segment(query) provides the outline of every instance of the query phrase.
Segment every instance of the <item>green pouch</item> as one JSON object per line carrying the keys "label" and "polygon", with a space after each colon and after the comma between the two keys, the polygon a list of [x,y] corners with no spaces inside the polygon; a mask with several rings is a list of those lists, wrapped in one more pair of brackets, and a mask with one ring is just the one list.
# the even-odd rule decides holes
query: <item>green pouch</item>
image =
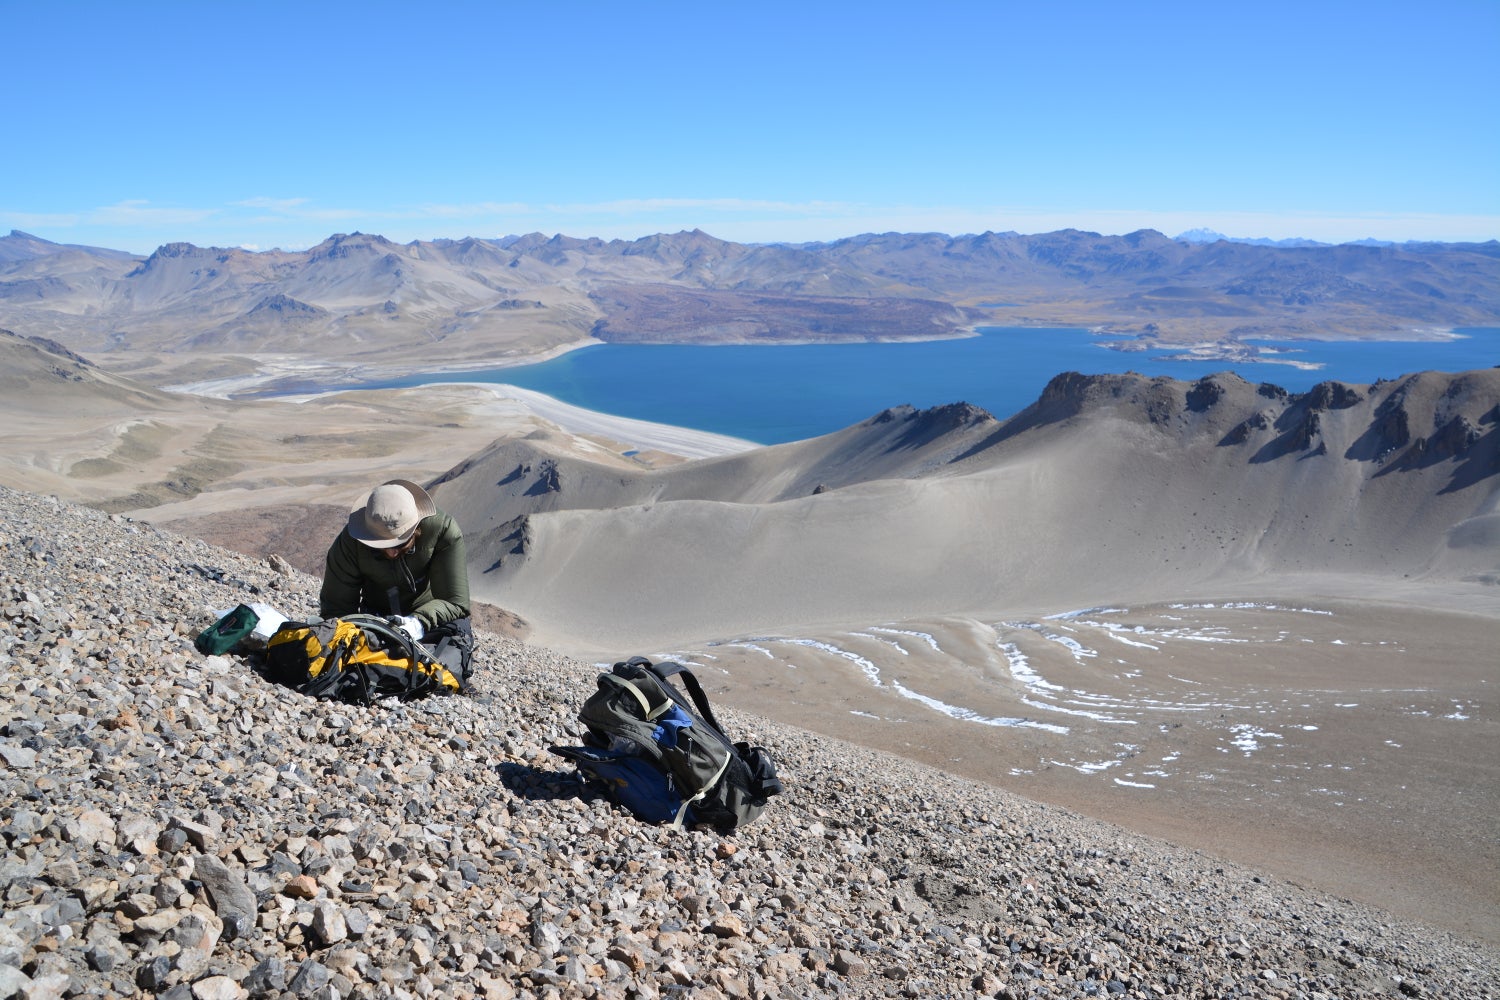
{"label": "green pouch", "polygon": [[221,654],[229,651],[253,632],[259,621],[259,616],[253,609],[244,604],[240,604],[219,619],[214,625],[200,633],[194,642],[195,647],[205,655]]}

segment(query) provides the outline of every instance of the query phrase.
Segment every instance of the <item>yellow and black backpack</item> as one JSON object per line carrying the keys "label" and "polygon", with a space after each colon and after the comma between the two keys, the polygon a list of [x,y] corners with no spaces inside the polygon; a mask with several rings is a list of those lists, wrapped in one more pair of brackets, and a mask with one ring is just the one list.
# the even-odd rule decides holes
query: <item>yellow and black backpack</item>
{"label": "yellow and black backpack", "polygon": [[390,696],[408,700],[436,693],[461,693],[463,682],[434,657],[431,651],[379,617],[361,614],[309,623],[286,622],[267,642],[265,673],[267,679],[293,688],[312,697],[367,705]]}

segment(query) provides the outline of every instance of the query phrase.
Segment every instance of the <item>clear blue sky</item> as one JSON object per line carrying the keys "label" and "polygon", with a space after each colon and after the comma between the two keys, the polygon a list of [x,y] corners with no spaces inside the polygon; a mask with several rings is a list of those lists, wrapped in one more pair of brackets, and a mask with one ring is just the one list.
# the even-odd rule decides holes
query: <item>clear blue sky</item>
{"label": "clear blue sky", "polygon": [[888,2],[441,2],[89,2],[0,0],[7,91],[0,170],[0,235],[14,227],[50,240],[146,252],[165,242],[298,249],[355,229],[406,240],[535,232],[625,238],[695,228],[735,241],[822,240],[878,231],[1045,232],[1069,226],[1116,234],[1148,226],[1172,235],[1201,225],[1232,236],[1468,240],[1500,239],[1500,0],[1295,0]]}

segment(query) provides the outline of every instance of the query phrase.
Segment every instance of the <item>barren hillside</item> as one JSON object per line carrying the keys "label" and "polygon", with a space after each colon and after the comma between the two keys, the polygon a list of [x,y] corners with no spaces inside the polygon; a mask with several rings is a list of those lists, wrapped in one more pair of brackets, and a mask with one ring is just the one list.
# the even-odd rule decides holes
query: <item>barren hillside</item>
{"label": "barren hillside", "polygon": [[6,719],[0,730],[4,907],[0,922],[0,986],[8,996],[374,997],[435,996],[507,998],[950,997],[1491,997],[1500,989],[1494,946],[1474,944],[1348,901],[891,758],[727,710],[728,724],[775,753],[788,788],[758,823],[731,837],[644,826],[585,789],[546,747],[575,740],[574,712],[593,684],[593,667],[484,633],[473,695],[365,708],[317,703],[265,682],[242,656],[201,657],[190,638],[219,609],[252,595],[293,613],[314,603],[314,580],[99,512],[0,488],[0,595]]}

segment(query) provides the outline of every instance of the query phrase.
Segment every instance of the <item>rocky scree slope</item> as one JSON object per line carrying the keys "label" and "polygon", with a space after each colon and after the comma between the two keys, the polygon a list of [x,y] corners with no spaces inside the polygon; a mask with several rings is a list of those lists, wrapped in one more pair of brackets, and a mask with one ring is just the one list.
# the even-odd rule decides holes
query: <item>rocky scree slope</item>
{"label": "rocky scree slope", "polygon": [[201,657],[190,642],[217,610],[252,597],[296,616],[315,606],[316,580],[120,518],[29,494],[0,489],[0,895],[0,997],[159,996],[174,1000],[255,997],[1004,997],[1494,997],[1500,964],[1494,952],[1380,914],[902,761],[728,712],[730,727],[778,755],[788,790],[758,823],[730,837],[645,827],[581,788],[545,747],[577,740],[573,714],[592,686],[595,667],[483,633],[473,695],[365,708],[317,703],[263,681],[238,656]]}

